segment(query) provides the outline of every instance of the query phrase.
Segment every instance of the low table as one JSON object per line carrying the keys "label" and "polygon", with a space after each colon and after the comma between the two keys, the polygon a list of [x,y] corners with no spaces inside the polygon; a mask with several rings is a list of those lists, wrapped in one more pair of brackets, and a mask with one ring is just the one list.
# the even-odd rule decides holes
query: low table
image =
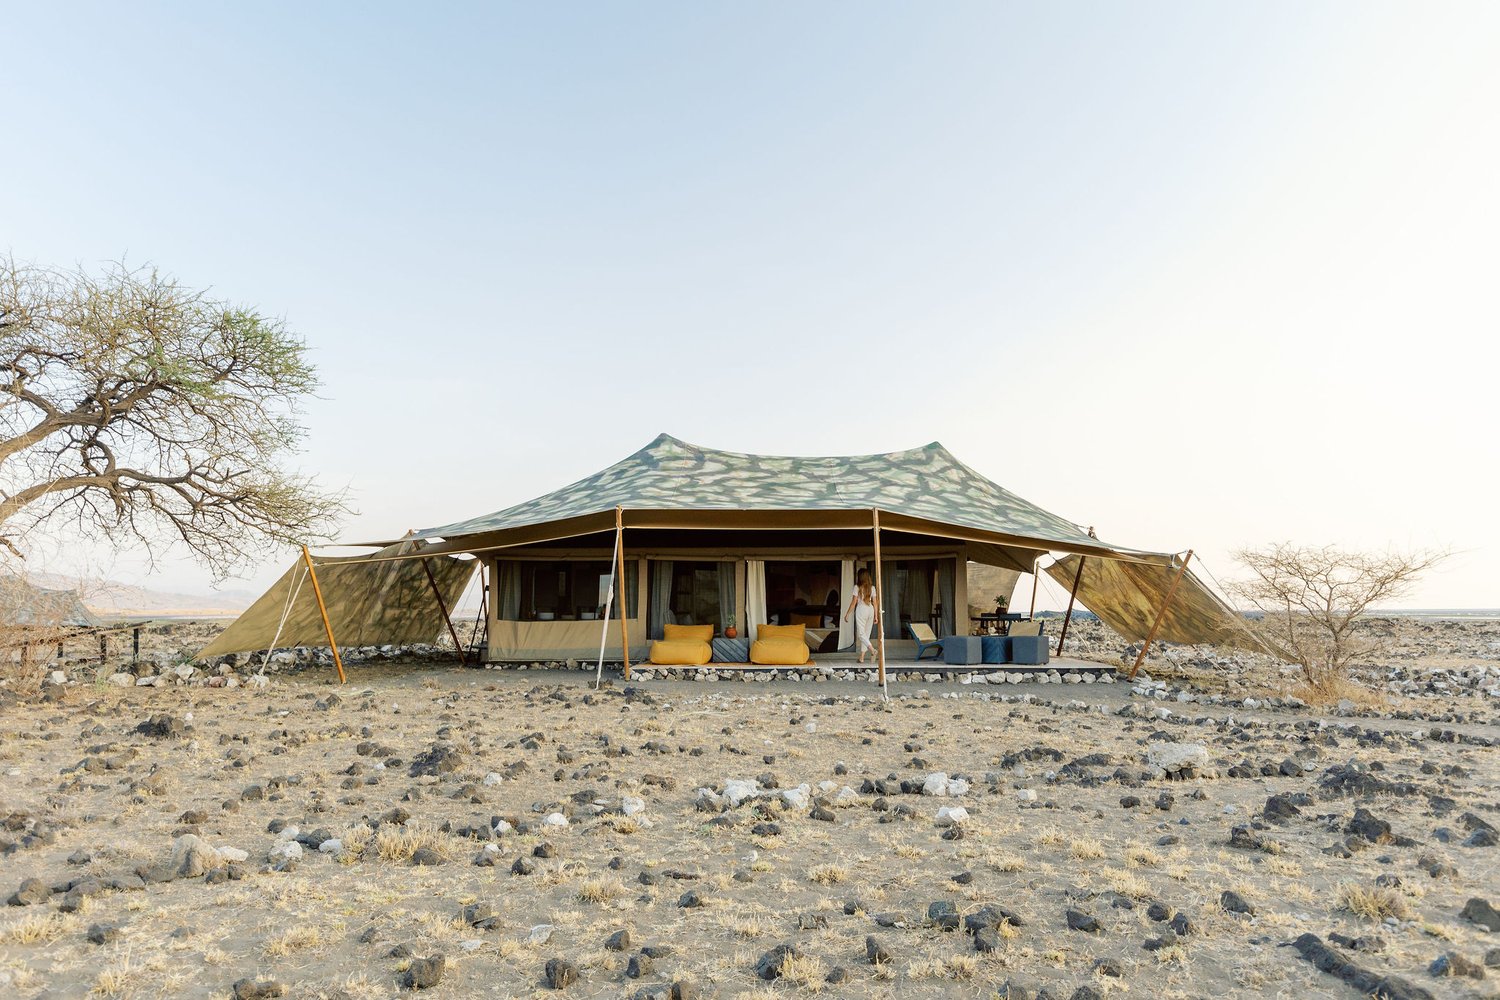
{"label": "low table", "polygon": [[716,637],[711,640],[712,656],[712,662],[733,663],[747,663],[749,659],[749,638],[732,638]]}

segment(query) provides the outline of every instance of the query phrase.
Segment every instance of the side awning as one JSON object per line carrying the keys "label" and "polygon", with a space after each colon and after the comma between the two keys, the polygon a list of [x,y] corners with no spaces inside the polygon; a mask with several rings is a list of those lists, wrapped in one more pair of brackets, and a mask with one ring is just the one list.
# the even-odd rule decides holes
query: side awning
{"label": "side awning", "polygon": [[[1165,602],[1181,564],[1156,564],[1087,558],[1077,592],[1078,600],[1117,633],[1134,642],[1144,641]],[[1184,575],[1166,610],[1156,639],[1179,644],[1222,644],[1250,650],[1263,651],[1244,626],[1238,623],[1238,612],[1228,606],[1189,570]],[[1069,554],[1044,570],[1068,592],[1072,589],[1081,556]]]}
{"label": "side awning", "polygon": [[[446,628],[445,618],[423,565],[429,569],[447,608],[455,608],[479,561],[440,555],[424,558],[415,555],[426,543],[405,540],[370,555],[316,558],[314,564],[336,643],[342,646],[425,643],[434,642]],[[305,563],[299,558],[276,583],[195,657],[199,659],[228,653],[291,647],[327,647],[327,636]]]}

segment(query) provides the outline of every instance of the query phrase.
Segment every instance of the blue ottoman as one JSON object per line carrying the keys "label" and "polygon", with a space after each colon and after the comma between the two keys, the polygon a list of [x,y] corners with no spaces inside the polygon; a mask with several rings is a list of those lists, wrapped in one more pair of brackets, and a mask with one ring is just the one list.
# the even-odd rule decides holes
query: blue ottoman
{"label": "blue ottoman", "polygon": [[1048,637],[1044,635],[1034,636],[1009,636],[1011,661],[1017,664],[1040,665],[1049,663],[1050,654]]}
{"label": "blue ottoman", "polygon": [[1010,662],[1010,636],[981,636],[982,662],[986,664],[1002,664]]}
{"label": "blue ottoman", "polygon": [[980,636],[953,636],[941,639],[944,663],[952,665],[971,665],[983,662],[983,652]]}

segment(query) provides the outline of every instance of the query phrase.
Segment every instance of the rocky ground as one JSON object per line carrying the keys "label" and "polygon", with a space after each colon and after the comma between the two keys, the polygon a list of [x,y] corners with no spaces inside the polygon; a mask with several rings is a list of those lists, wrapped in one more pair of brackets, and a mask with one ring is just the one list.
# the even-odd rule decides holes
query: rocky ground
{"label": "rocky ground", "polygon": [[1374,667],[1385,702],[1317,710],[1271,693],[1252,665],[1229,683],[1195,684],[1194,658],[1220,653],[1171,649],[1149,684],[893,684],[889,705],[866,683],[836,679],[747,685],[658,680],[593,690],[582,671],[492,671],[376,662],[402,653],[371,651],[337,690],[326,669],[262,671],[257,663],[215,664],[183,677],[175,650],[152,649],[128,686],[83,677],[81,664],[37,698],[0,702],[0,899],[0,994],[24,997],[329,997],[566,995],[583,997],[978,996],[1493,996],[1500,978],[1499,725],[1484,681],[1499,656],[1479,638],[1471,648]]}

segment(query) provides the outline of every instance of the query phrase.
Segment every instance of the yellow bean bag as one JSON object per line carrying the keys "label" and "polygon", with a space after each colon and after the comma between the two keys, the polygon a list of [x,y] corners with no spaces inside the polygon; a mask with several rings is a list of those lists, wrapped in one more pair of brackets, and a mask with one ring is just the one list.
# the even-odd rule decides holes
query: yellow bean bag
{"label": "yellow bean bag", "polygon": [[757,627],[757,640],[751,645],[750,654],[751,662],[758,665],[786,665],[791,666],[804,664],[810,659],[810,650],[806,643],[805,626],[800,624],[783,626],[765,624]]}
{"label": "yellow bean bag", "polygon": [[690,626],[666,624],[664,628],[664,638],[651,643],[649,654],[650,662],[655,665],[706,665],[712,658],[712,649],[710,643],[714,629],[713,625]]}

